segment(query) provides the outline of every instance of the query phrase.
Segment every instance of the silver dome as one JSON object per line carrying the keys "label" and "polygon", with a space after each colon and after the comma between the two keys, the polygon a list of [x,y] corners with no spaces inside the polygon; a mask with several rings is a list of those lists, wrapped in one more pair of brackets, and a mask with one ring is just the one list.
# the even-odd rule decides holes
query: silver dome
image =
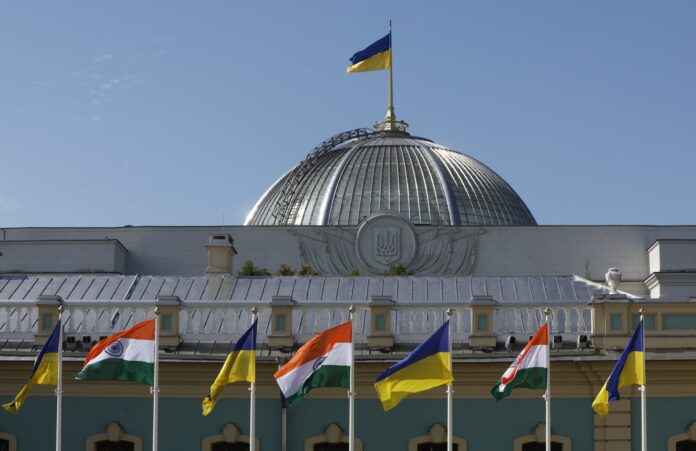
{"label": "silver dome", "polygon": [[301,162],[273,184],[257,203],[247,217],[245,225],[275,226],[280,225],[357,225],[362,219],[375,212],[388,210],[397,212],[415,224],[440,225],[536,225],[536,221],[523,201],[509,185],[491,169],[473,158],[423,138],[414,137],[404,132],[371,132],[362,128],[338,135],[322,143]]}

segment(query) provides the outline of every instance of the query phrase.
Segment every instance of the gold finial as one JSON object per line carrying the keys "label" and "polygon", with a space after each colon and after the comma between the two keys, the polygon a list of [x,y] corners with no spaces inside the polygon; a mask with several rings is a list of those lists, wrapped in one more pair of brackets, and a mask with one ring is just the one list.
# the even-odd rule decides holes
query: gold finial
{"label": "gold finial", "polygon": [[641,306],[639,310],[640,315],[644,315],[645,314],[645,310],[643,306]]}
{"label": "gold finial", "polygon": [[255,306],[251,308],[251,313],[255,315],[256,314],[258,313],[258,308]]}
{"label": "gold finial", "polygon": [[356,309],[355,309],[354,305],[350,305],[348,310],[351,314],[355,312]]}
{"label": "gold finial", "polygon": [[450,306],[446,311],[447,316],[450,317],[453,315],[454,311]]}

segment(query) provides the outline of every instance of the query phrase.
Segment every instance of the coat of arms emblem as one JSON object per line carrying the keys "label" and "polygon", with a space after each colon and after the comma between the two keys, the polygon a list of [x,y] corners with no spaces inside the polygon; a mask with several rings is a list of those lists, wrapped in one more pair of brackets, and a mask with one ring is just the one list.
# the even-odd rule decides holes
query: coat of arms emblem
{"label": "coat of arms emblem", "polygon": [[374,231],[375,235],[374,246],[374,258],[381,263],[387,265],[397,261],[400,257],[400,228],[396,227],[389,228],[376,228]]}

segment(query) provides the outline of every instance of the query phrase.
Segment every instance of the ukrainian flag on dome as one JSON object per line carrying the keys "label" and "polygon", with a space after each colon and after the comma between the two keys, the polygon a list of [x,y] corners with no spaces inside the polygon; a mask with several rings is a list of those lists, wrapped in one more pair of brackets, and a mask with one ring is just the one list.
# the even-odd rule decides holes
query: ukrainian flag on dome
{"label": "ukrainian flag on dome", "polygon": [[59,320],[54,329],[46,342],[43,346],[36,359],[27,383],[20,391],[12,402],[2,405],[4,409],[13,414],[16,414],[22,406],[33,385],[57,385],[58,381],[58,370],[60,346],[60,333],[61,323]]}
{"label": "ukrainian flag on dome", "polygon": [[620,399],[619,389],[631,385],[645,385],[645,362],[644,349],[643,320],[641,319],[627,345],[622,353],[609,377],[600,391],[592,404],[593,409],[600,415],[605,416],[609,413],[609,403]]}
{"label": "ukrainian flag on dome", "polygon": [[385,411],[392,409],[404,398],[410,394],[423,391],[452,382],[453,378],[450,365],[449,332],[449,319],[430,337],[403,360],[389,368],[378,377],[374,385]]}
{"label": "ukrainian flag on dome", "polygon": [[255,383],[256,346],[257,326],[258,321],[254,321],[250,328],[242,335],[235,345],[232,351],[228,356],[222,368],[210,389],[210,394],[203,399],[202,406],[202,412],[205,417],[212,411],[222,393],[225,386],[230,383],[245,381]]}
{"label": "ukrainian flag on dome", "polygon": [[352,65],[346,69],[349,72],[362,72],[389,69],[391,66],[391,32],[363,50],[355,53],[350,59]]}

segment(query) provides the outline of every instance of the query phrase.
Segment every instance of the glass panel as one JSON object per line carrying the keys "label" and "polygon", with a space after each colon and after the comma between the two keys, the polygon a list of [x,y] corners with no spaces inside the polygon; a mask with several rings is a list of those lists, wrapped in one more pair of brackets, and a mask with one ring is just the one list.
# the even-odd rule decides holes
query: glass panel
{"label": "glass panel", "polygon": [[276,317],[275,332],[285,332],[286,330],[286,314],[277,314]]}
{"label": "glass panel", "polygon": [[676,451],[696,451],[696,441],[689,440],[685,440],[683,441],[677,442],[676,447]]}
{"label": "glass panel", "polygon": [[53,315],[50,313],[45,313],[43,314],[42,323],[42,329],[46,330],[51,329],[53,325],[53,321],[52,319]]}
{"label": "glass panel", "polygon": [[[656,315],[644,315],[644,326],[645,330],[656,330]],[[635,329],[640,319],[640,315],[632,315],[632,328]]]}
{"label": "glass panel", "polygon": [[381,314],[375,316],[375,330],[378,331],[385,331],[386,329],[386,322],[385,315]]}
{"label": "glass panel", "polygon": [[665,330],[670,329],[696,329],[696,315],[689,315],[667,314],[663,314],[663,327]]}
{"label": "glass panel", "polygon": [[235,443],[221,442],[216,442],[211,445],[211,451],[249,451],[249,444],[240,442]]}
{"label": "glass panel", "polygon": [[619,313],[612,313],[610,317],[610,326],[611,330],[621,330],[622,328],[622,315]]}
{"label": "glass panel", "polygon": [[172,318],[171,314],[164,314],[166,315],[162,315],[162,330],[164,330],[168,331],[172,329]]}
{"label": "glass panel", "polygon": [[484,314],[478,314],[477,317],[477,327],[479,331],[488,331],[488,315]]}
{"label": "glass panel", "polygon": [[122,441],[117,442],[107,441],[98,441],[95,447],[95,451],[134,451],[134,443],[130,442]]}
{"label": "glass panel", "polygon": [[9,441],[4,439],[0,439],[0,451],[9,451]]}

